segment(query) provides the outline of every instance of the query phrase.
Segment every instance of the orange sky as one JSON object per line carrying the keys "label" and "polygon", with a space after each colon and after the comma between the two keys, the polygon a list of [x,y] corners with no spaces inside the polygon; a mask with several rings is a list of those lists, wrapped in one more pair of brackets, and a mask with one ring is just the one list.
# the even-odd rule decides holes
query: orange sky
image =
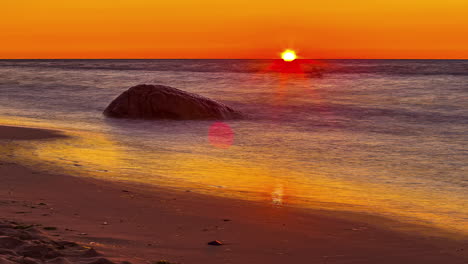
{"label": "orange sky", "polygon": [[468,0],[293,0],[283,1],[261,0],[84,0],[2,0],[0,11],[0,58],[277,58],[283,49],[292,48],[303,58],[457,58],[468,59]]}

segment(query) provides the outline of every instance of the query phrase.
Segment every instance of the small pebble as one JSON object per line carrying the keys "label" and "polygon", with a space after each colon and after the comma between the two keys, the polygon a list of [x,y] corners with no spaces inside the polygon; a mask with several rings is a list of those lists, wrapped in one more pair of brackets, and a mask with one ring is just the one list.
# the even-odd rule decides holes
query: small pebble
{"label": "small pebble", "polygon": [[223,243],[217,240],[209,242],[206,244],[214,246],[219,246],[223,245]]}

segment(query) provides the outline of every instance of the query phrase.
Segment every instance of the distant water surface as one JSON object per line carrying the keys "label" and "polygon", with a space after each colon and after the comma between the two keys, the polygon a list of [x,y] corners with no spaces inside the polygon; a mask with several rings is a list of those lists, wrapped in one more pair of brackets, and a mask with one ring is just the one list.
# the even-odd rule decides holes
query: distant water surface
{"label": "distant water surface", "polygon": [[[3,144],[0,148],[8,155],[53,171],[67,171],[79,175],[152,184],[201,192],[290,206],[331,208],[374,213],[412,222],[424,223],[468,233],[468,60],[302,60],[289,65],[275,60],[0,60],[0,122],[7,124],[28,125],[64,129],[77,137],[51,142],[28,142]],[[210,138],[210,128],[218,121],[143,121],[107,119],[101,114],[109,102],[128,88],[141,83],[168,85],[218,100],[246,113],[249,119],[224,122],[223,126],[232,129],[234,140],[231,146],[217,145],[215,141],[228,135],[222,134]]]}

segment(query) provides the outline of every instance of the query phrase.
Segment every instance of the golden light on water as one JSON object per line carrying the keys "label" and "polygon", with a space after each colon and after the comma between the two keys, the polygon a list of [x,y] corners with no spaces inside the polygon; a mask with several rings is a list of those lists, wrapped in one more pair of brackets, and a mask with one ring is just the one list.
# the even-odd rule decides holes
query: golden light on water
{"label": "golden light on water", "polygon": [[[419,223],[423,221],[429,225],[433,225],[449,230],[458,230],[465,234],[468,230],[467,225],[456,220],[467,212],[456,196],[429,194],[422,189],[413,189],[409,192],[403,189],[389,189],[387,185],[371,182],[354,181],[344,178],[329,176],[350,174],[346,169],[336,165],[335,159],[338,152],[310,152],[307,158],[321,162],[311,167],[305,167],[300,163],[290,160],[283,161],[273,156],[263,159],[254,158],[273,151],[289,156],[294,154],[285,147],[260,146],[256,144],[233,145],[234,140],[250,142],[240,136],[250,136],[252,143],[270,136],[268,131],[255,134],[249,134],[237,131],[235,140],[234,130],[226,123],[216,122],[211,125],[208,134],[209,145],[205,139],[187,146],[183,143],[174,146],[185,151],[144,151],[122,144],[113,136],[95,132],[66,130],[70,138],[51,140],[4,142],[0,145],[0,152],[9,160],[51,172],[126,182],[135,182],[186,190],[192,190],[211,195],[265,202],[277,206],[286,206],[363,212],[396,217],[403,222]],[[339,138],[352,139],[341,133],[337,132],[321,135],[319,141],[327,142]],[[23,120],[8,120],[0,117],[0,123],[21,126],[39,126]],[[311,141],[318,136],[299,131],[295,131],[291,138],[302,138]],[[372,169],[365,167],[355,168],[354,175],[369,175],[377,173]],[[433,197],[443,202],[432,205],[430,210],[424,209]],[[448,215],[437,215],[439,211],[452,212],[458,216],[455,220]],[[354,161],[362,158],[357,153],[349,153],[346,157]],[[44,128],[58,128],[55,124],[43,122],[39,125]],[[392,172],[383,171],[382,176],[393,176]],[[408,171],[400,170],[395,173],[407,175]],[[415,211],[403,210],[409,206],[415,207]],[[230,155],[225,154],[228,147]],[[389,200],[398,202],[389,204]],[[253,152],[255,156],[247,155]]]}
{"label": "golden light on water", "polygon": [[297,58],[295,51],[291,50],[287,49],[289,50],[285,50],[281,55],[281,56],[283,60],[288,62],[293,61]]}

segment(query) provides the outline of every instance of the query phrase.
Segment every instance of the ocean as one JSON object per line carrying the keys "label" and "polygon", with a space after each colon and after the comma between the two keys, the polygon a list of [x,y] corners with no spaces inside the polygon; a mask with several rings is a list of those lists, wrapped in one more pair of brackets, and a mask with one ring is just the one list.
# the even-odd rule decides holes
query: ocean
{"label": "ocean", "polygon": [[[3,142],[0,149],[3,156],[43,170],[79,176],[140,183],[149,188],[154,185],[283,206],[364,212],[468,234],[468,60],[298,60],[289,64],[276,60],[0,60],[0,123],[14,125],[61,129],[72,137],[65,139],[29,142]],[[246,118],[237,120],[178,121],[109,119],[101,114],[111,101],[128,88],[138,84],[162,84],[199,94],[224,103],[246,114]],[[216,127],[225,129],[216,135]]]}

